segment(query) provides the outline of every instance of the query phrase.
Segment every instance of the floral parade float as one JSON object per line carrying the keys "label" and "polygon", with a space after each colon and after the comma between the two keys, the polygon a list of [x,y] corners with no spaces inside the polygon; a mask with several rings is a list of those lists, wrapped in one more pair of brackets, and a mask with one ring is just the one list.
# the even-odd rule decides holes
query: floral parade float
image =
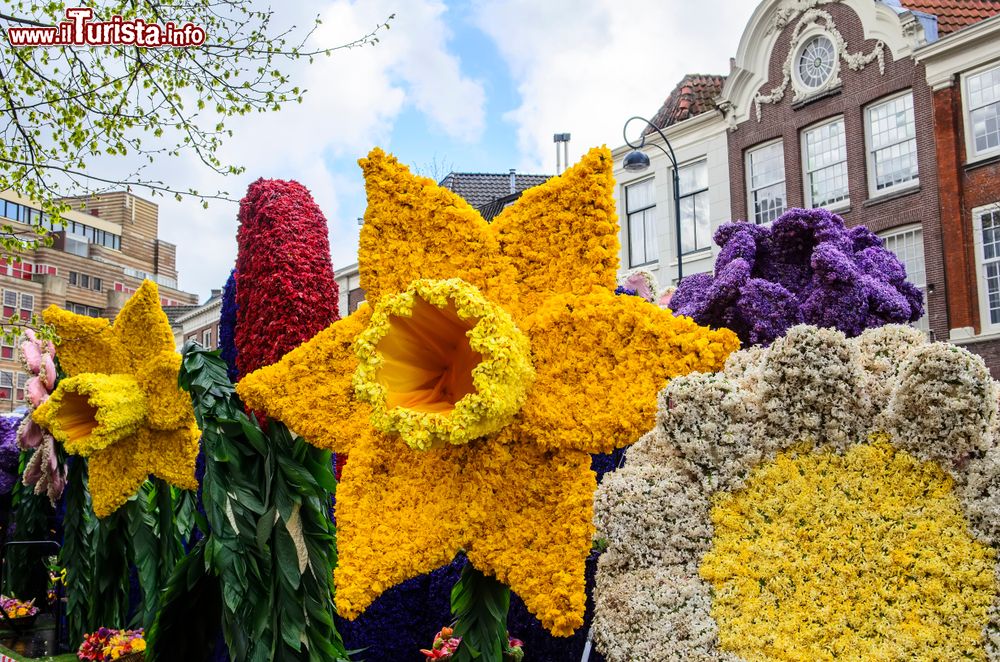
{"label": "floral parade float", "polygon": [[369,202],[361,237],[359,269],[369,305],[335,323],[274,364],[243,377],[237,390],[248,406],[282,422],[314,444],[349,455],[337,493],[336,605],[343,616],[357,616],[386,588],[447,563],[461,550],[470,559],[453,593],[456,633],[463,641],[456,659],[470,659],[470,649],[497,660],[506,640],[505,615],[510,586],[553,634],[568,635],[583,622],[584,562],[591,548],[593,479],[589,454],[628,444],[652,423],[656,393],[671,377],[697,370],[715,370],[739,344],[731,331],[711,331],[639,299],[613,295],[619,248],[612,196],[611,159],[606,149],[592,150],[576,167],[525,194],[490,225],[462,199],[430,180],[414,176],[378,148],[363,160]]}
{"label": "floral parade float", "polygon": [[731,355],[722,374],[699,374],[676,379],[661,394],[657,426],[630,449],[625,467],[606,478],[596,496],[597,527],[611,544],[600,562],[595,621],[598,646],[611,660],[920,659],[1000,659],[997,558],[1000,481],[997,398],[1000,391],[980,358],[947,343],[931,343],[911,327],[893,325],[865,331],[853,340],[836,330],[797,325],[767,348],[751,348]]}

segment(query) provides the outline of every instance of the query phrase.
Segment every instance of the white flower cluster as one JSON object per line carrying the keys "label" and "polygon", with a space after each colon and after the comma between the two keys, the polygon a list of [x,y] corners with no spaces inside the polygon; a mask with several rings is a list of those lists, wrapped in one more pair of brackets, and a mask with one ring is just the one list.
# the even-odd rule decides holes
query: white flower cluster
{"label": "white flower cluster", "polygon": [[[805,442],[840,453],[877,432],[888,432],[893,444],[922,460],[933,460],[951,475],[972,533],[982,542],[1000,549],[1000,418],[996,409],[1000,389],[979,357],[947,343],[928,343],[920,332],[902,325],[872,329],[851,340],[836,330],[797,325],[769,348],[754,347],[731,355],[722,374],[691,374],[674,380],[661,394],[656,427],[629,449],[625,467],[605,476],[595,499],[596,534],[610,543],[599,563],[594,624],[596,645],[611,661],[736,660],[718,649],[717,627],[711,616],[711,589],[698,575],[698,566],[712,542],[711,499],[713,492],[739,490],[752,470],[784,450]],[[1000,602],[995,601],[984,633],[988,660],[1000,662]]]}

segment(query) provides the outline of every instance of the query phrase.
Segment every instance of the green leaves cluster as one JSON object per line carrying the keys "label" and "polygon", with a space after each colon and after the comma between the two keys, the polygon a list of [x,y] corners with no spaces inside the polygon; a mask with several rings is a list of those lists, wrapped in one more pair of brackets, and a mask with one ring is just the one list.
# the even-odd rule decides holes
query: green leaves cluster
{"label": "green leaves cluster", "polygon": [[451,609],[455,620],[453,637],[460,637],[462,641],[454,657],[455,662],[501,662],[508,648],[507,617],[510,600],[510,589],[492,577],[483,574],[470,563],[466,563],[459,579],[453,587],[451,595]]}
{"label": "green leaves cluster", "polygon": [[[327,515],[328,493],[334,489],[329,453],[314,449],[277,422],[268,422],[266,433],[246,414],[228,378],[225,363],[214,353],[193,344],[185,346],[179,384],[191,393],[201,430],[205,467],[202,490],[207,535],[203,542],[204,572],[218,578],[224,637],[234,659],[256,661],[308,660],[312,662],[347,660],[347,653],[334,626],[332,608],[332,568],[335,561],[334,534]],[[150,661],[174,659],[169,640],[160,633],[181,628],[169,620],[177,610],[167,601],[156,624],[150,644]],[[172,580],[169,594],[172,600],[189,600]],[[196,587],[201,583],[186,566],[185,584]]]}

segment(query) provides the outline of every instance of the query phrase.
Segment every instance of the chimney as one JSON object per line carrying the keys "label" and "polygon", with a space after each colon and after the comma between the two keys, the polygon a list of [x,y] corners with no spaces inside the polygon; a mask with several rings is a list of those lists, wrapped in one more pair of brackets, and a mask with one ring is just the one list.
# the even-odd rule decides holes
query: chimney
{"label": "chimney", "polygon": [[212,289],[211,292],[210,299],[214,299],[219,298],[222,296],[222,290],[220,289]]}
{"label": "chimney", "polygon": [[556,175],[561,174],[568,166],[568,145],[570,138],[570,133],[554,134],[553,139],[556,146],[556,155],[557,159],[556,166]]}
{"label": "chimney", "polygon": [[509,171],[509,179],[510,193],[512,194],[516,192],[516,171],[513,167]]}

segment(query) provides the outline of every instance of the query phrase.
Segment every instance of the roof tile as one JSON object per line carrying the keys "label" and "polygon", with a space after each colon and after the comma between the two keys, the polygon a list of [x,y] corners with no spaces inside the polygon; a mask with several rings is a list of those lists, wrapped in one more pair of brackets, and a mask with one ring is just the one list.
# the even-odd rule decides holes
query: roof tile
{"label": "roof tile", "polygon": [[902,4],[908,9],[922,12],[937,16],[939,34],[945,35],[991,17],[1000,13],[1000,0],[902,0]]}
{"label": "roof tile", "polygon": [[661,129],[671,125],[715,108],[714,99],[721,94],[726,77],[719,75],[687,74],[670,93],[652,120],[652,124]]}

